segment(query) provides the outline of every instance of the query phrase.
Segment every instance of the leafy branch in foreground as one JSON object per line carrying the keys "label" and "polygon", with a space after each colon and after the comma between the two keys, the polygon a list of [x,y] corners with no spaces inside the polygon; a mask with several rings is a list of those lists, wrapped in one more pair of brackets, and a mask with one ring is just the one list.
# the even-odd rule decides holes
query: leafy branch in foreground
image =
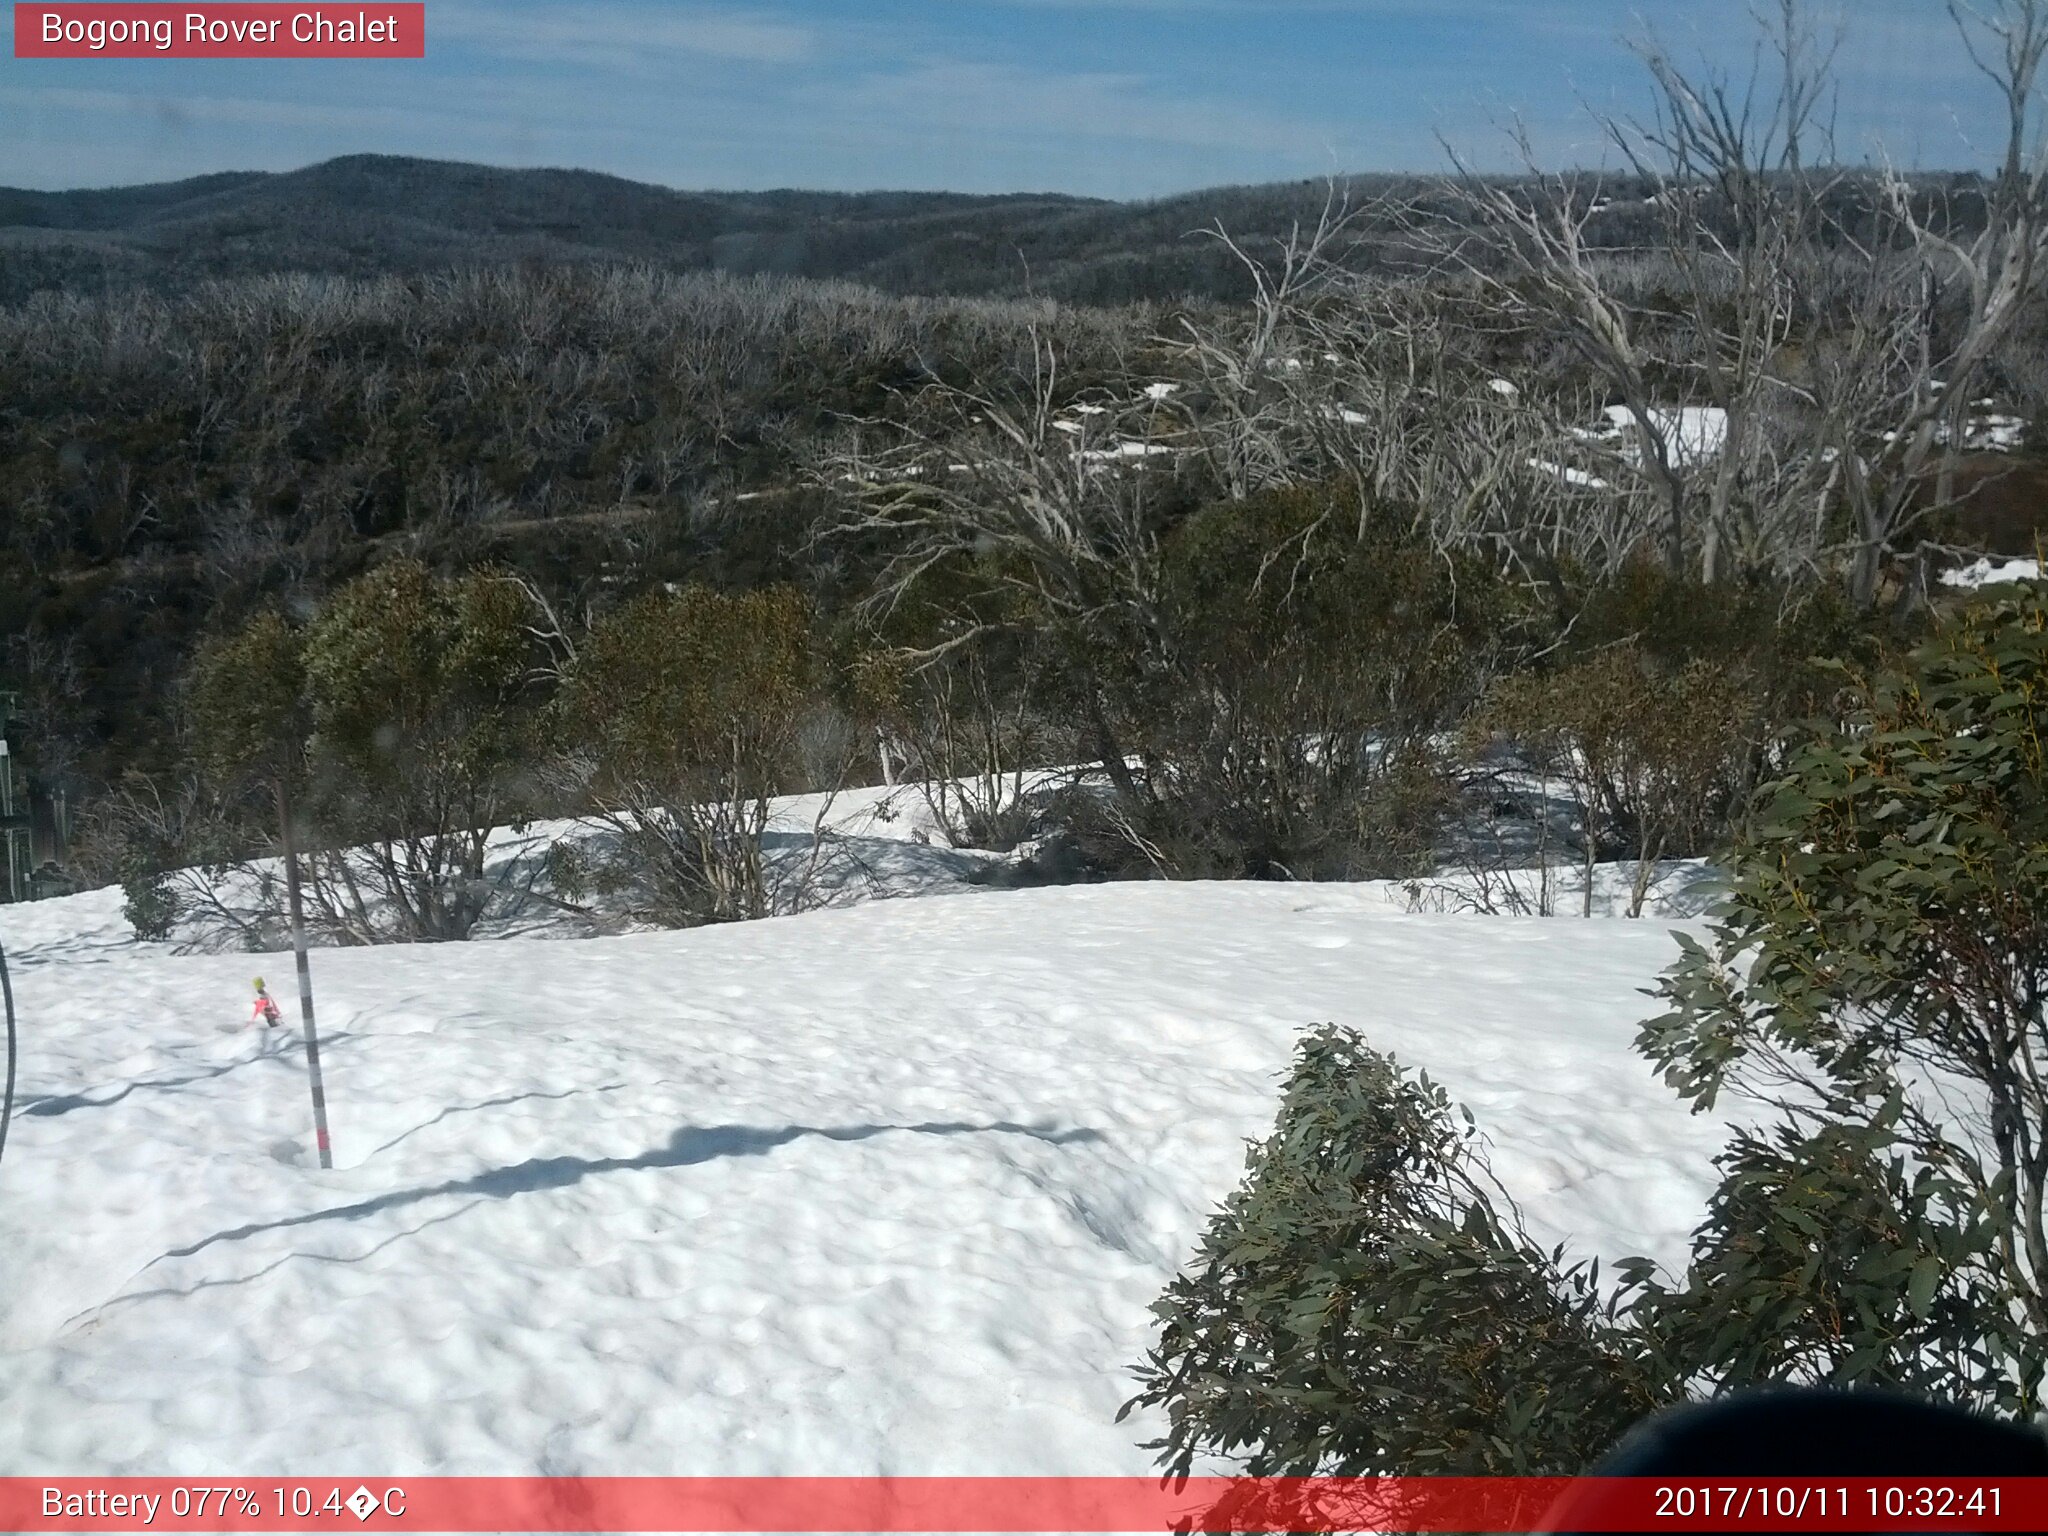
{"label": "leafy branch in foreground", "polygon": [[1581,1470],[1637,1418],[1673,1395],[1634,1332],[1599,1291],[1597,1264],[1565,1265],[1562,1253],[1539,1250],[1476,1151],[1476,1128],[1427,1077],[1410,1077],[1351,1033],[1327,1025],[1301,1042],[1273,1137],[1252,1149],[1246,1181],[1212,1222],[1193,1270],[1176,1280],[1155,1308],[1164,1328],[1139,1375],[1143,1390],[1124,1408],[1165,1407],[1170,1429],[1150,1446],[1174,1475],[1186,1475],[1199,1455],[1241,1458],[1249,1475],[1538,1474]]}
{"label": "leafy branch in foreground", "polygon": [[[1980,1363],[1955,1390],[2012,1407],[2037,1409],[2048,1370],[2048,1021],[2048,769],[2042,734],[2048,710],[2048,593],[2036,587],[2017,597],[1973,606],[1895,671],[1851,679],[1855,705],[1845,728],[1814,730],[1762,794],[1754,837],[1730,860],[1731,896],[1708,946],[1691,939],[1661,990],[1671,1010],[1645,1025],[1638,1044],[1681,1095],[1703,1110],[1729,1091],[1774,1105],[1783,1118],[1779,1149],[1809,1142],[1827,1126],[1863,1126],[1871,1140],[1865,1158],[1893,1199],[1941,1212],[1942,1227],[1983,1233],[1967,1254],[1996,1371]],[[1895,1261],[1925,1300],[1929,1284],[1904,1256]]]}

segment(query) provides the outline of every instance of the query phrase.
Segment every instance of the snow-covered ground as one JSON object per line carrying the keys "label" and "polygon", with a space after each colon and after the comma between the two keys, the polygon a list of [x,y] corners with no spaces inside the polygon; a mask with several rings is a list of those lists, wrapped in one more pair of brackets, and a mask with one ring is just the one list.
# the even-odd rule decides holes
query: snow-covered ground
{"label": "snow-covered ground", "polygon": [[249,977],[262,970],[294,1019],[288,958],[177,953],[131,940],[112,891],[0,910],[22,1018],[21,1100],[0,1176],[0,1474],[780,1474],[1142,1473],[1156,1422],[1115,1423],[1159,1293],[1271,1124],[1280,1074],[1303,1027],[1335,1019],[1434,1075],[1474,1111],[1537,1236],[1591,1254],[1682,1260],[1725,1128],[1689,1114],[1629,1048],[1653,978],[1675,953],[1668,922],[1416,913],[1396,886],[1145,884],[983,891],[955,883],[949,899],[873,902],[732,927],[542,944],[529,939],[317,952],[313,958],[337,1168],[315,1167],[297,1031],[247,1032]]}
{"label": "snow-covered ground", "polygon": [[[1674,467],[1687,468],[1707,463],[1720,456],[1728,435],[1728,413],[1716,406],[1683,405],[1653,408],[1646,412],[1648,426],[1664,443],[1664,450]],[[1582,440],[1608,446],[1631,464],[1641,457],[1635,413],[1625,405],[1607,406],[1601,426],[1576,432]]]}
{"label": "snow-covered ground", "polygon": [[1941,573],[1940,580],[1942,584],[1956,588],[1974,589],[1997,585],[2038,580],[2041,575],[2039,563],[2032,559],[2016,559],[1996,560],[1984,557],[1967,566]]}

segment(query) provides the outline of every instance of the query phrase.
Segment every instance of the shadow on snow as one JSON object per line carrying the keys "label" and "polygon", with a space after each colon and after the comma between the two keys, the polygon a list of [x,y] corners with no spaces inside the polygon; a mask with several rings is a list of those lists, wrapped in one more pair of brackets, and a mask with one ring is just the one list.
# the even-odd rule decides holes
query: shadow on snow
{"label": "shadow on snow", "polygon": [[1088,1129],[1052,1130],[1013,1123],[931,1122],[907,1125],[875,1124],[835,1127],[790,1126],[774,1128],[735,1125],[679,1128],[666,1146],[627,1158],[558,1157],[533,1159],[444,1183],[391,1193],[269,1222],[254,1223],[218,1232],[185,1247],[169,1250],[161,1258],[189,1258],[216,1244],[239,1241],[267,1232],[334,1220],[357,1220],[376,1213],[444,1196],[475,1195],[493,1199],[572,1186],[593,1175],[624,1171],[686,1167],[728,1157],[758,1156],[806,1136],[838,1141],[858,1141],[893,1132],[940,1136],[983,1134],[1020,1135],[1054,1145],[1103,1141],[1102,1133]]}

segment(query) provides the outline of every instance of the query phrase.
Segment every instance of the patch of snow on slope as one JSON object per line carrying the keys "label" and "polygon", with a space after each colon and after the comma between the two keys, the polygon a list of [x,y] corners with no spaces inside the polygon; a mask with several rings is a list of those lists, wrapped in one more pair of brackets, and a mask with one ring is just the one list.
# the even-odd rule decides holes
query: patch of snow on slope
{"label": "patch of snow on slope", "polygon": [[1118,443],[1114,449],[1084,450],[1081,455],[1082,459],[1094,462],[1125,461],[1172,455],[1178,451],[1168,445],[1131,440],[1125,440]]}
{"label": "patch of snow on slope", "polygon": [[1943,585],[1957,588],[1972,589],[2008,583],[2038,580],[2041,574],[2038,561],[2031,559],[2011,559],[1997,562],[1985,557],[1968,566],[1941,573],[1940,580]]}
{"label": "patch of snow on slope", "polygon": [[[1662,438],[1673,465],[1688,468],[1717,458],[1727,439],[1728,419],[1725,410],[1710,406],[1681,406],[1673,408],[1652,408],[1646,413],[1650,427]],[[1635,414],[1628,406],[1618,405],[1605,409],[1607,426],[1596,434],[1614,442],[1622,455],[1635,463],[1641,451],[1635,440]]]}
{"label": "patch of snow on slope", "polygon": [[1527,460],[1529,467],[1553,476],[1571,485],[1589,489],[1604,490],[1609,488],[1609,482],[1588,472],[1540,458],[1532,457]]}
{"label": "patch of snow on slope", "polygon": [[1965,446],[1971,450],[2005,452],[2017,451],[2023,444],[2026,431],[2026,423],[2021,417],[1995,413],[1973,419],[1967,424]]}
{"label": "patch of snow on slope", "polygon": [[[1965,420],[1962,433],[1964,450],[1980,452],[2017,452],[2024,446],[2027,434],[2027,421],[2019,416],[1991,411],[1981,414],[1972,414]],[[1934,425],[1934,441],[1943,444],[1949,443],[1954,435],[1949,422],[1941,420]],[[1982,411],[1996,403],[1988,399],[1971,402],[1975,411]],[[1896,430],[1883,433],[1883,442],[1894,443],[1900,435]]]}

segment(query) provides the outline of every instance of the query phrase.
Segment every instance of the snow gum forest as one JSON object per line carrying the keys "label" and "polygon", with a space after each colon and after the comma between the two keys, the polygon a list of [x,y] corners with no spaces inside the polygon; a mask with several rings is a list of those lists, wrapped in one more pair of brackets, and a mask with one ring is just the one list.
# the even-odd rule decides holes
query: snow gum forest
{"label": "snow gum forest", "polygon": [[602,177],[377,158],[105,193],[0,193],[0,762],[15,1078],[0,1154],[0,1474],[708,1474],[1577,1473],[1657,1408],[1771,1382],[1888,1387],[2022,1421],[2048,1389],[2048,586],[2048,160],[2038,151],[2048,0],[1958,5],[1952,46],[2011,131],[1953,174],[1873,164],[1832,141],[1833,34],[1788,0],[1758,8],[1755,76],[1732,81],[1645,44],[1654,115],[1597,123],[1608,164],[1237,188],[1168,201],[674,193]]}

